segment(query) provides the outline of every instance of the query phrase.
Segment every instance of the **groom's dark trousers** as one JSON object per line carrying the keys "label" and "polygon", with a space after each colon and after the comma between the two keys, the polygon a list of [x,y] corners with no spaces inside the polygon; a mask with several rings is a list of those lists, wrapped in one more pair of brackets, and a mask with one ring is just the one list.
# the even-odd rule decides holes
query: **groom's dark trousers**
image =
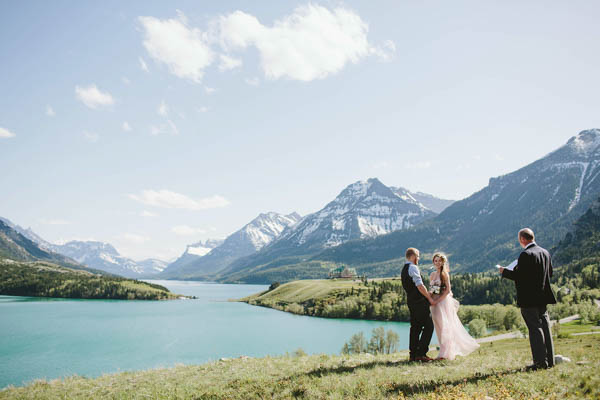
{"label": "groom's dark trousers", "polygon": [[430,315],[430,310],[428,301],[415,304],[408,304],[410,315],[410,337],[409,342],[410,358],[413,359],[425,356],[428,350],[434,329],[433,322]]}
{"label": "groom's dark trousers", "polygon": [[409,274],[410,263],[406,263],[403,268],[401,274],[402,284],[407,296],[407,302],[410,313],[410,336],[409,341],[410,359],[414,360],[417,358],[426,356],[434,329],[433,322],[431,318],[429,304],[428,300],[418,290],[413,280]]}
{"label": "groom's dark trousers", "polygon": [[552,367],[554,363],[554,350],[548,315],[546,308],[546,304],[555,304],[556,300],[550,286],[550,278],[552,274],[552,264],[550,254],[544,249],[533,242],[523,250],[518,259],[518,263],[513,270],[504,270],[502,276],[515,282],[517,294],[517,305],[521,308],[521,313],[528,328],[530,343],[534,365],[541,368]]}

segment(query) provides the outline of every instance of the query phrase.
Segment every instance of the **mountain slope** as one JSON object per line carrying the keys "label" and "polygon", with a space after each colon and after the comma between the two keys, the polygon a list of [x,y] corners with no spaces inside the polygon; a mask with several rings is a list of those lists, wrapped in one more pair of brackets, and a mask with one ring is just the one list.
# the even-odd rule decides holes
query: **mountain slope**
{"label": "mountain slope", "polygon": [[38,244],[21,234],[6,223],[6,218],[0,221],[0,257],[17,261],[45,261],[77,269],[83,269],[84,267],[76,263],[76,261],[62,255],[40,248]]}
{"label": "mountain slope", "polygon": [[402,197],[403,196],[409,197],[421,204],[432,211],[438,214],[455,202],[454,200],[441,199],[426,193],[420,192],[412,192],[407,189],[400,187],[390,187],[394,193]]}
{"label": "mountain slope", "polygon": [[239,230],[227,237],[221,245],[213,249],[207,254],[192,262],[178,265],[171,264],[160,274],[160,278],[177,279],[197,279],[204,278],[227,267],[230,263],[239,258],[256,252],[276,238],[287,226],[295,224],[301,217],[296,213],[284,215],[273,212],[261,214],[256,218]]}
{"label": "mountain slope", "polygon": [[308,254],[313,254],[327,248],[333,248],[351,240],[374,237],[398,230],[405,230],[437,215],[418,201],[406,189],[388,187],[375,178],[369,180],[356,182],[348,186],[332,201],[322,209],[303,218],[300,222],[284,231],[278,239],[258,253],[235,262],[222,272],[222,276],[229,275],[283,258],[292,263],[301,259]]}
{"label": "mountain slope", "polygon": [[581,288],[596,288],[600,287],[600,196],[591,206],[586,213],[577,220],[574,225],[574,229],[566,235],[564,239],[552,250],[553,264],[555,267],[555,275],[554,279],[561,287],[568,281],[576,281],[576,287]]}
{"label": "mountain slope", "polygon": [[600,130],[595,129],[582,132],[568,141],[566,145],[538,160],[512,173],[491,179],[488,186],[465,199],[454,203],[435,218],[409,231],[398,232],[368,241],[358,241],[325,251],[314,258],[358,264],[378,262],[402,257],[406,247],[415,246],[428,253],[438,250],[443,250],[450,254],[453,264],[464,271],[483,271],[496,263],[512,260],[518,252],[516,236],[519,229],[526,226],[531,227],[536,233],[538,242],[545,247],[550,248],[564,237],[575,220],[585,212],[600,193]]}

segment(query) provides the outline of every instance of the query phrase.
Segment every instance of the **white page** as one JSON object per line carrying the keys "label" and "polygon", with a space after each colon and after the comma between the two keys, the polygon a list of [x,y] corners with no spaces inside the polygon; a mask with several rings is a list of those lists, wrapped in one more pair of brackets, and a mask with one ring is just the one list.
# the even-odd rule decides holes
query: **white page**
{"label": "white page", "polygon": [[[518,262],[518,260],[514,260],[514,261],[504,268],[513,271]],[[498,268],[502,268],[502,266],[498,265],[495,266]]]}

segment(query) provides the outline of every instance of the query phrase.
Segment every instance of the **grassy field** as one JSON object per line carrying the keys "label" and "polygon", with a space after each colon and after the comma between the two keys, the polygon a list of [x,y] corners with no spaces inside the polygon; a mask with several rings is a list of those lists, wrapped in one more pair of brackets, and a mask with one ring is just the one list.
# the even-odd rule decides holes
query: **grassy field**
{"label": "grassy field", "polygon": [[335,297],[336,293],[344,292],[353,288],[356,290],[366,289],[361,281],[330,279],[326,280],[303,280],[295,281],[284,284],[269,292],[258,293],[240,300],[247,302],[258,300],[287,303],[302,303],[311,300],[324,299],[330,297]]}
{"label": "grassy field", "polygon": [[0,399],[271,399],[380,399],[387,398],[406,399],[563,399],[600,398],[600,335],[586,335],[573,338],[556,339],[556,352],[571,358],[572,362],[560,364],[549,370],[526,372],[521,368],[530,363],[529,343],[526,339],[505,340],[482,345],[479,350],[467,357],[455,360],[426,364],[408,363],[406,353],[374,356],[364,354],[351,356],[330,356],[326,355],[269,357],[257,359],[245,358],[213,362],[208,364],[107,375],[94,379],[75,377],[47,382],[37,381],[25,387],[0,390]]}
{"label": "grassy field", "polygon": [[560,334],[569,334],[587,332],[600,332],[600,327],[590,323],[583,323],[579,320],[575,320],[564,324],[560,324]]}

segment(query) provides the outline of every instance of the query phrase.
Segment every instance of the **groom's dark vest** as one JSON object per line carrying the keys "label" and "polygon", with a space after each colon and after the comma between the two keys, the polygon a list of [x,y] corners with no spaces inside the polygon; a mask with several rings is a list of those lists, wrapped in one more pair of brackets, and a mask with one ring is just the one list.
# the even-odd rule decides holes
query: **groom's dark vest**
{"label": "groom's dark vest", "polygon": [[401,273],[401,277],[402,285],[407,295],[407,302],[409,305],[423,303],[427,303],[427,298],[420,293],[417,288],[413,280],[409,275],[408,271],[410,263],[406,263],[403,268]]}

